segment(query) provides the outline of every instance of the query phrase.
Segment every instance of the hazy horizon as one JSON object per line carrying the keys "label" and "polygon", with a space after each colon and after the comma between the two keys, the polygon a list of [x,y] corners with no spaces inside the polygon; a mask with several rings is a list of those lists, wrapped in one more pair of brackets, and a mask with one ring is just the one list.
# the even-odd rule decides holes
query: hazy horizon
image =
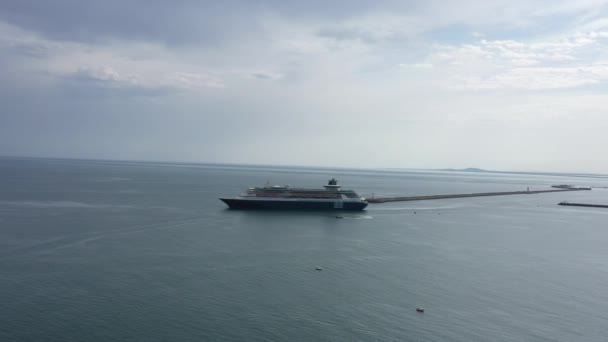
{"label": "hazy horizon", "polygon": [[426,168],[417,168],[385,167],[381,166],[375,167],[349,167],[337,165],[314,165],[292,164],[270,164],[250,163],[228,162],[198,161],[170,160],[119,159],[88,158],[70,157],[46,156],[44,157],[36,156],[0,155],[0,159],[31,159],[35,160],[39,159],[54,160],[81,161],[120,163],[153,164],[180,165],[204,165],[217,166],[258,167],[265,168],[280,167],[293,168],[316,169],[324,169],[337,170],[342,169],[346,170],[405,171],[421,171],[472,172],[466,170],[477,170],[480,172],[514,174],[564,175],[599,176],[606,176],[607,174],[583,172],[561,172],[549,170],[506,170],[488,169],[474,166],[460,167]]}
{"label": "hazy horizon", "polygon": [[63,158],[210,163],[428,169],[476,167],[489,170],[608,174],[608,161],[601,157],[608,140],[608,0],[456,1],[370,1],[300,2],[261,0],[212,3],[187,0],[172,4],[159,1],[60,1],[8,0],[0,4],[0,155]]}

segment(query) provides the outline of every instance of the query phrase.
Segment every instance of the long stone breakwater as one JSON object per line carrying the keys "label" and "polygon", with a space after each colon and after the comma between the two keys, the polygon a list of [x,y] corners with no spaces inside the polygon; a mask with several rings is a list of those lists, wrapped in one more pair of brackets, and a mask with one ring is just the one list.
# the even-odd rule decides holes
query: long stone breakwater
{"label": "long stone breakwater", "polygon": [[589,207],[598,208],[608,208],[608,205],[593,204],[579,203],[560,202],[558,205],[567,206]]}
{"label": "long stone breakwater", "polygon": [[493,196],[516,195],[526,195],[546,193],[557,192],[579,191],[588,190],[590,189],[587,189],[570,188],[572,189],[537,190],[533,191],[520,191],[498,192],[473,193],[461,194],[432,195],[399,197],[377,197],[367,198],[368,203],[383,203],[390,202],[413,201],[429,200],[444,199],[457,198],[478,197]]}

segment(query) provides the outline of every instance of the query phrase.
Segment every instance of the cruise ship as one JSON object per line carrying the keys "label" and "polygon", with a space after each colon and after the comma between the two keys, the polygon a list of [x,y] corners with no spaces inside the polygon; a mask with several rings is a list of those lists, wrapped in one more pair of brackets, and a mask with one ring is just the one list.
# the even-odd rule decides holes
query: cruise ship
{"label": "cruise ship", "polygon": [[338,184],[337,180],[332,178],[323,189],[297,188],[286,185],[280,187],[279,185],[249,188],[247,191],[236,197],[230,198],[218,198],[232,209],[258,209],[311,210],[338,210],[359,211],[364,209],[368,204],[364,197],[360,197],[354,190],[342,190]]}

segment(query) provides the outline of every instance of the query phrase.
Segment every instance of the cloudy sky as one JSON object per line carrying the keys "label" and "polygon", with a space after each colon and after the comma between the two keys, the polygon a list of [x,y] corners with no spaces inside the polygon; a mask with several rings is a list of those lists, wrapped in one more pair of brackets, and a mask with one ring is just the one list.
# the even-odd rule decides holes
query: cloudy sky
{"label": "cloudy sky", "polygon": [[608,159],[604,155],[608,142],[608,0],[459,0],[379,0],[296,1],[276,0],[216,1],[102,0],[4,0],[0,4],[0,155],[326,166],[416,168],[473,167],[512,170],[608,173]]}

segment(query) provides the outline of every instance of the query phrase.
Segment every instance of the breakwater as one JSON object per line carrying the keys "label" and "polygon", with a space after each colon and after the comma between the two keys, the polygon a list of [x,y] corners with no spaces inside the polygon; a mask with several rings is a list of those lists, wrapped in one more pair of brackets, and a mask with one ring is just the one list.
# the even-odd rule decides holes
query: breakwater
{"label": "breakwater", "polygon": [[608,205],[591,204],[579,203],[560,202],[558,205],[567,206],[574,206],[585,207],[604,208],[608,208]]}
{"label": "breakwater", "polygon": [[444,199],[457,198],[478,197],[493,196],[516,195],[526,195],[546,193],[576,191],[584,191],[589,189],[571,188],[573,189],[540,190],[530,191],[519,191],[497,192],[474,193],[458,194],[434,195],[413,196],[401,197],[379,197],[367,198],[368,203],[384,203],[389,202],[412,201],[429,200]]}

